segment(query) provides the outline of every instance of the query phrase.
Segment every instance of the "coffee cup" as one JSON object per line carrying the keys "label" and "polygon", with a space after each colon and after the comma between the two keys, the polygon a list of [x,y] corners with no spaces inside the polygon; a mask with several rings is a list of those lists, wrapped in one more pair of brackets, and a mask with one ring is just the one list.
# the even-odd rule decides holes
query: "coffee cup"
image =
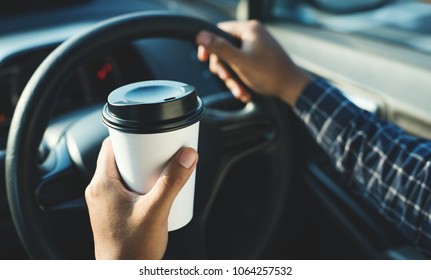
{"label": "coffee cup", "polygon": [[[139,82],[123,86],[110,93],[102,112],[102,121],[108,128],[112,143],[117,166],[124,183],[132,190],[141,194],[147,194],[154,185],[163,169],[175,153],[182,147],[191,147],[197,150],[199,129],[199,122],[204,113],[204,106],[194,87],[181,82],[161,80]],[[168,223],[168,230],[172,231],[180,228],[189,223],[193,216],[194,191],[195,187],[195,171],[191,176],[174,201],[169,214]]]}

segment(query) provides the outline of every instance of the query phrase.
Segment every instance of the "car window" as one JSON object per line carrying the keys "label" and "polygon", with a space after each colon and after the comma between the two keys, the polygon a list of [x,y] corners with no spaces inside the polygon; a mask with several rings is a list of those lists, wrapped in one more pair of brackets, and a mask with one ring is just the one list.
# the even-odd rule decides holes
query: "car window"
{"label": "car window", "polygon": [[425,0],[390,1],[380,0],[357,0],[347,1],[325,0],[291,1],[287,0],[276,0],[271,11],[273,18],[280,20],[294,20],[303,24],[317,26],[334,31],[358,35],[384,41],[391,44],[396,44],[422,52],[431,53],[431,0]]}

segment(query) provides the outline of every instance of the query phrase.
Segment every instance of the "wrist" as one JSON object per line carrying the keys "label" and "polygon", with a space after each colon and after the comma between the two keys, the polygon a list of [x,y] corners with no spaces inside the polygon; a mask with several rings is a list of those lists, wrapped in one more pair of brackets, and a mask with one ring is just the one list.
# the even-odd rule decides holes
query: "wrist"
{"label": "wrist", "polygon": [[299,69],[296,69],[290,76],[290,77],[284,86],[279,96],[282,101],[293,107],[305,88],[311,80],[311,76]]}

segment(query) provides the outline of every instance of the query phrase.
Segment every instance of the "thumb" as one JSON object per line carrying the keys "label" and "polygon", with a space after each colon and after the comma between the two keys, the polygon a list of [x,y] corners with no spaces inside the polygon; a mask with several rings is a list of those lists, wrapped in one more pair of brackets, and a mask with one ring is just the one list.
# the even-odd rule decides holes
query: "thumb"
{"label": "thumb", "polygon": [[151,194],[156,204],[164,208],[170,209],[171,206],[175,198],[192,174],[198,161],[198,154],[193,148],[183,148],[177,152],[162,172],[159,178],[149,194]]}
{"label": "thumb", "polygon": [[219,59],[231,65],[240,63],[242,56],[241,50],[236,47],[230,43],[225,39],[207,31],[200,31],[196,37],[196,42],[198,45],[203,47],[205,52],[205,57],[210,53],[217,55]]}

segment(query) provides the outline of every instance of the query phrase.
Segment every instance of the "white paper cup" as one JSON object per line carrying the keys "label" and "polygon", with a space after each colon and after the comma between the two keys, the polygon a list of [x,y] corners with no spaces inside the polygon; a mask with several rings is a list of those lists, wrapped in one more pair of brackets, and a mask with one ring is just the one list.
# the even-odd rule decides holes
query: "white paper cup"
{"label": "white paper cup", "polygon": [[[144,194],[150,191],[165,166],[175,153],[182,147],[191,147],[197,150],[198,146],[199,122],[204,113],[204,108],[202,103],[193,87],[182,83],[170,81],[146,81],[123,86],[113,91],[108,98],[108,102],[103,109],[102,120],[109,129],[117,165],[122,178],[129,188],[139,193]],[[172,231],[180,228],[189,223],[193,216],[193,209],[195,182],[195,171],[175,199],[170,211],[168,222],[168,230]]]}

